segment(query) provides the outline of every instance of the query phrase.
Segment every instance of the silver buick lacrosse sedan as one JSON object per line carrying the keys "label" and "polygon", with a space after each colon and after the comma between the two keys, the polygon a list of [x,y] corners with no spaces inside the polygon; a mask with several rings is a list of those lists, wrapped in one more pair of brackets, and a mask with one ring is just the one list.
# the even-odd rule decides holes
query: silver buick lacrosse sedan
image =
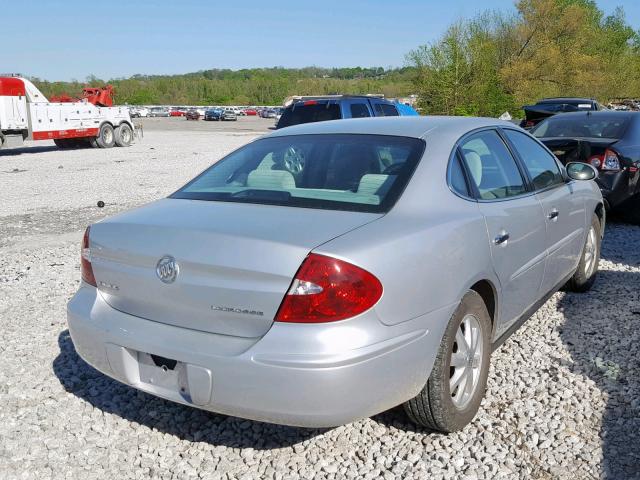
{"label": "silver buick lacrosse sedan", "polygon": [[588,291],[596,278],[605,219],[602,197],[593,179],[597,172],[584,162],[561,165],[547,148],[517,126],[491,119],[435,117],[401,117],[331,121],[286,128],[256,140],[226,156],[167,198],[110,218],[87,227],[81,250],[82,285],[68,304],[68,324],[77,353],[97,370],[135,388],[194,407],[261,421],[309,427],[340,425],[403,404],[408,415],[415,423],[447,433],[461,428],[474,418],[485,391],[491,353],[556,290]]}

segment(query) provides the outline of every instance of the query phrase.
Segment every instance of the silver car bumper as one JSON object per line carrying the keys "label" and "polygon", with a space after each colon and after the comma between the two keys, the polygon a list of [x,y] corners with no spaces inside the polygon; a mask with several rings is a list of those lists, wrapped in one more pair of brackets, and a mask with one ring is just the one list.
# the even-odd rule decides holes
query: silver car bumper
{"label": "silver car bumper", "polygon": [[[68,304],[67,313],[70,333],[77,352],[88,363],[106,375],[133,387],[176,402],[220,413],[261,421],[307,427],[329,427],[343,424],[387,410],[415,396],[423,386],[431,370],[442,334],[455,304],[393,327],[383,326],[372,311],[350,320],[323,325],[275,323],[264,337],[257,339],[234,337],[186,329],[143,319],[120,312],[109,306],[95,288],[84,284]],[[171,371],[155,366],[149,354],[179,361]]]}

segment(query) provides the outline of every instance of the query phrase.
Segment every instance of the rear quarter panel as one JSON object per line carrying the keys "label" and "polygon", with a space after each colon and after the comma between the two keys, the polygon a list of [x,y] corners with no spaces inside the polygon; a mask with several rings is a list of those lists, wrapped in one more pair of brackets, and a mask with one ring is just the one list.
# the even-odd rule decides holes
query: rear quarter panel
{"label": "rear quarter panel", "polygon": [[497,282],[492,267],[485,223],[476,203],[462,199],[448,191],[448,197],[437,202],[426,204],[422,210],[409,212],[393,212],[380,219],[333,240],[317,248],[316,252],[339,257],[363,267],[375,275],[383,285],[383,296],[374,308],[381,322],[388,325],[394,325],[447,306],[455,306],[469,288],[478,280],[487,279],[497,286]]}

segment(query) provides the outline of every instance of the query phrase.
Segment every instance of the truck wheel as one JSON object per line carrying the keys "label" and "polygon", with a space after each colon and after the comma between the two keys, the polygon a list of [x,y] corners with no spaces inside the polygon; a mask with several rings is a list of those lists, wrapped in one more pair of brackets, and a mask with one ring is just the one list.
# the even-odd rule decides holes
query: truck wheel
{"label": "truck wheel", "polygon": [[119,147],[126,147],[130,146],[133,140],[133,131],[129,125],[125,123],[123,123],[115,129],[115,144]]}
{"label": "truck wheel", "polygon": [[66,140],[64,139],[54,139],[54,142],[57,147],[61,149],[63,149],[68,148],[68,144]]}
{"label": "truck wheel", "polygon": [[574,292],[586,292],[591,288],[596,279],[600,257],[601,235],[601,226],[598,217],[594,214],[592,220],[578,266],[577,270],[565,286],[565,289]]}
{"label": "truck wheel", "polygon": [[97,145],[101,148],[112,148],[115,144],[115,135],[113,127],[109,124],[105,123],[100,128],[99,133],[96,139]]}
{"label": "truck wheel", "polygon": [[451,318],[439,347],[435,362],[426,384],[421,392],[414,398],[404,403],[404,407],[407,414],[414,423],[435,430],[447,433],[461,429],[473,419],[478,410],[485,392],[490,360],[491,344],[491,321],[485,303],[476,291],[467,291]]}

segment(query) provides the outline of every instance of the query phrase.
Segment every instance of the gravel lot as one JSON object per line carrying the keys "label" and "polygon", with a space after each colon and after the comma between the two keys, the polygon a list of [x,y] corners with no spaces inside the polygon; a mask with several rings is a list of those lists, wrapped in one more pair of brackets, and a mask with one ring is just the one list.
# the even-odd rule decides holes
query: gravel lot
{"label": "gravel lot", "polygon": [[[220,156],[251,139],[272,125],[268,120],[242,118],[235,124],[188,122],[181,119],[145,119],[145,140],[127,149],[59,151],[45,142],[30,148],[0,153],[0,359],[0,478],[124,478],[209,479],[369,478],[562,479],[577,478],[640,479],[640,263],[640,228],[620,223],[608,225],[599,280],[588,295],[558,293],[493,355],[487,397],[475,421],[462,432],[445,436],[413,427],[399,409],[330,430],[308,430],[265,424],[212,414],[165,401],[123,386],[88,367],[75,352],[66,327],[65,306],[79,284],[79,244],[85,225],[100,218],[168,194]],[[99,199],[107,204],[103,210],[94,206]]]}

